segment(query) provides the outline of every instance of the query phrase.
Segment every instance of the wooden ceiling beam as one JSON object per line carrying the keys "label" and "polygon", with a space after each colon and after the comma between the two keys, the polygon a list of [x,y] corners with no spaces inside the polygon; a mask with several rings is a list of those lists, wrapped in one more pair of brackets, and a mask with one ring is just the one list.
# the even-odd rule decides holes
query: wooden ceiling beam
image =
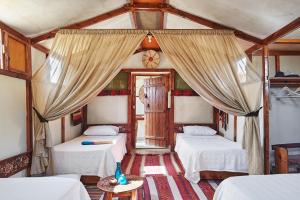
{"label": "wooden ceiling beam", "polygon": [[32,48],[33,47],[38,50],[46,54],[47,56],[49,54],[50,50],[46,47],[40,44],[36,43],[37,44],[32,44]]}
{"label": "wooden ceiling beam", "polygon": [[288,24],[272,34],[263,40],[263,42],[266,46],[267,45],[271,43],[280,38],[281,38],[291,32],[299,28],[300,26],[300,17],[297,18]]}
{"label": "wooden ceiling beam", "polygon": [[[263,40],[263,44],[267,45],[284,36],[300,27],[300,17],[297,18],[285,26],[275,32],[264,39]],[[250,54],[256,51],[261,48],[261,46],[256,44],[254,45],[248,49],[246,51],[247,54]]]}
{"label": "wooden ceiling beam", "polygon": [[[131,3],[126,4],[120,8],[111,11],[86,20],[63,27],[61,28],[68,29],[80,29],[94,24],[111,18],[122,14],[131,11],[131,12],[144,10],[145,11],[167,12],[190,20],[208,27],[215,29],[226,29],[233,30],[236,36],[244,40],[258,44],[262,44],[262,40],[256,37],[250,35],[244,32],[231,27],[226,26],[204,18],[197,16],[173,7],[167,3]],[[53,38],[60,28],[58,28],[38,36],[31,39],[31,43],[36,43],[46,39]]]}
{"label": "wooden ceiling beam", "polygon": [[[111,18],[128,12],[129,11],[127,7],[123,6],[122,7],[99,15],[82,21],[69,25],[62,27],[61,29],[79,29],[87,27],[100,22]],[[49,39],[54,37],[56,33],[60,30],[60,28],[57,28],[46,33],[33,38],[31,38],[31,43],[34,44],[39,42],[43,40]]]}
{"label": "wooden ceiling beam", "polygon": [[[277,50],[270,50],[269,52],[269,56],[300,56],[300,51],[293,51]],[[262,54],[262,50],[259,50],[255,52],[252,54],[256,56],[261,56]]]}
{"label": "wooden ceiling beam", "polygon": [[181,10],[168,5],[165,9],[166,12],[182,17],[203,25],[213,29],[226,29],[233,30],[236,36],[244,40],[258,44],[262,44],[262,40],[261,39],[250,35],[244,32],[231,27],[226,26],[210,20],[197,16]]}
{"label": "wooden ceiling beam", "polygon": [[288,39],[282,38],[284,39],[279,39],[275,40],[275,42],[273,43],[278,44],[300,44],[300,39]]}

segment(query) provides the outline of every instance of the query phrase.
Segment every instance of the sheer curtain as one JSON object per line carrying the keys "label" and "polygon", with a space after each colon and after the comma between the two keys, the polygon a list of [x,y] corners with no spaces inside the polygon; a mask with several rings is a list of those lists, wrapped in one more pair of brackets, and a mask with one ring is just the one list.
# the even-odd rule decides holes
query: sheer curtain
{"label": "sheer curtain", "polygon": [[263,153],[260,139],[258,115],[262,91],[262,84],[260,76],[256,71],[254,67],[248,59],[244,52],[240,47],[233,32],[224,30],[156,30],[152,32],[156,38],[163,52],[183,79],[202,97],[209,103],[219,109],[229,113],[247,117],[246,118],[244,127],[243,146],[247,151],[249,163],[249,174],[263,174]]}
{"label": "sheer curtain", "polygon": [[116,75],[120,70],[121,64],[125,62],[128,57],[133,54],[149,31],[137,30],[61,30],[56,35],[55,40],[50,53],[46,61],[33,77],[32,81],[33,101],[33,106],[35,111],[34,120],[34,133],[35,139],[31,171],[32,174],[39,174],[44,173],[48,165],[48,147],[51,146],[51,142],[48,138],[49,132],[49,128],[48,121],[54,120],[73,112],[84,106],[104,88]]}

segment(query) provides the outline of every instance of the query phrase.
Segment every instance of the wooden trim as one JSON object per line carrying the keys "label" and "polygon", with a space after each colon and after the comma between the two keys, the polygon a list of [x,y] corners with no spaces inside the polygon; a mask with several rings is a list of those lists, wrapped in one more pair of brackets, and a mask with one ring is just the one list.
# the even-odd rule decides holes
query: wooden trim
{"label": "wooden trim", "polygon": [[272,145],[272,150],[274,150],[278,147],[287,148],[300,148],[300,143],[287,143],[285,144],[278,144]]}
{"label": "wooden trim", "polygon": [[[262,44],[266,44],[265,45],[269,44],[293,31],[300,27],[300,17],[299,17],[293,21],[275,32],[264,39],[262,40]],[[245,51],[247,55],[254,52],[261,48],[261,45],[256,44],[254,45]]]}
{"label": "wooden trim", "polygon": [[299,87],[300,85],[300,77],[275,77],[270,79],[270,85],[273,87],[279,87],[290,86]]}
{"label": "wooden trim", "polygon": [[31,38],[31,43],[34,44],[39,42],[43,40],[49,39],[54,37],[57,32],[61,29],[79,29],[87,27],[100,22],[111,18],[125,13],[129,11],[125,6],[123,6],[119,8],[113,10],[96,16],[79,22],[69,25],[59,28],[55,29],[43,34],[33,38]]}
{"label": "wooden trim", "polygon": [[[121,70],[124,72],[128,72],[133,73],[131,72],[138,73],[142,73],[144,74],[139,74],[143,76],[146,74],[143,73],[148,72],[151,72],[149,73],[153,72],[157,73],[158,72],[172,72],[170,71],[174,69],[170,68],[157,69],[141,68],[126,68],[126,67]],[[148,75],[152,75],[154,74],[150,74]],[[135,75],[134,73],[133,75]]]}
{"label": "wooden trim", "polygon": [[[175,146],[174,135],[175,135],[174,128],[174,95],[171,95],[171,108],[169,108],[169,144],[171,148],[171,151],[174,151]],[[170,80],[169,78],[170,84],[170,91],[173,91],[175,88],[175,74],[176,72],[173,68],[170,72]]]}
{"label": "wooden trim", "polygon": [[280,71],[280,56],[279,55],[275,55],[275,71],[276,73]]}
{"label": "wooden trim", "polygon": [[36,43],[31,45],[33,46],[31,47],[33,47],[38,50],[46,54],[46,55],[49,54],[50,51],[51,50],[46,47],[40,44]]}
{"label": "wooden trim", "polygon": [[300,27],[300,17],[297,18],[291,22],[275,32],[263,40],[263,44],[267,45],[284,36]]}
{"label": "wooden trim", "polygon": [[[33,150],[33,134],[32,117],[32,94],[31,85],[31,81],[27,80],[26,81],[26,151],[28,152],[32,152]],[[27,170],[27,174],[29,177],[30,173],[30,166],[28,166]]]}
{"label": "wooden trim", "polygon": [[233,141],[236,142],[237,140],[237,117],[238,116],[234,115],[234,130]]}
{"label": "wooden trim", "polygon": [[282,38],[275,40],[275,42],[273,43],[278,44],[300,44],[300,39],[291,39]]}
{"label": "wooden trim", "polygon": [[190,89],[186,89],[188,90],[172,90],[171,93],[172,96],[199,96],[198,93],[197,94],[194,90]]}
{"label": "wooden trim", "polygon": [[130,90],[126,89],[122,90],[103,90],[97,95],[100,96],[117,96],[126,95],[130,95]]}
{"label": "wooden trim", "polygon": [[30,43],[30,39],[25,36],[19,32],[13,29],[7,25],[0,21],[0,29],[1,29],[13,35],[14,35],[19,38],[28,43]]}
{"label": "wooden trim", "polygon": [[263,41],[259,38],[252,36],[244,32],[231,27],[226,26],[207,19],[189,13],[176,8],[168,4],[167,3],[165,7],[166,8],[162,9],[169,13],[186,18],[192,21],[203,25],[213,29],[226,29],[233,30],[236,36],[244,40],[255,43],[260,44],[262,44]]}
{"label": "wooden trim", "polygon": [[262,46],[260,44],[256,44],[252,46],[245,51],[245,52],[248,56],[249,54],[253,54],[253,52],[255,52],[260,49],[261,49]]}
{"label": "wooden trim", "polygon": [[221,171],[201,171],[200,174],[200,178],[203,179],[221,179],[223,180],[230,177],[237,176],[245,176],[249,174],[247,173],[237,172]]}
{"label": "wooden trim", "polygon": [[264,158],[265,174],[269,174],[270,173],[269,154],[269,73],[269,61],[268,63],[269,55],[268,48],[265,44],[263,47],[262,66],[262,71],[263,91],[263,103],[264,129]]}
{"label": "wooden trim", "polygon": [[82,119],[83,117],[82,124],[82,133],[86,130],[88,126],[87,125],[87,105],[85,105],[82,109]]}
{"label": "wooden trim", "polygon": [[[269,56],[277,56],[275,55],[282,56],[300,56],[300,51],[293,51],[277,50],[269,50]],[[253,55],[257,56],[261,56],[262,54],[262,50],[257,50],[259,51],[256,51]]]}
{"label": "wooden trim", "polygon": [[61,143],[64,143],[65,141],[65,117],[62,117],[61,120]]}
{"label": "wooden trim", "polygon": [[31,152],[26,152],[21,154],[5,159],[0,161],[0,178],[5,178],[13,175],[29,167],[30,167],[31,159]]}

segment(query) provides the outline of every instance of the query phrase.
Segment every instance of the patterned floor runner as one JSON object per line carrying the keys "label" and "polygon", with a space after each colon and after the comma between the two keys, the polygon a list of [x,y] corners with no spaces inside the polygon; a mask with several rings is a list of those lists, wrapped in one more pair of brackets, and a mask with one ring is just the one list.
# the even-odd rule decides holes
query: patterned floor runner
{"label": "patterned floor runner", "polygon": [[[187,200],[212,200],[214,192],[220,181],[208,180],[202,180],[197,184],[192,184],[183,177],[184,171],[176,155],[172,153],[168,153],[166,154],[148,154],[144,155],[138,154],[126,155],[122,162],[122,169],[123,173],[144,176],[145,180],[143,187],[139,189],[138,194],[139,200]],[[105,199],[105,195],[95,186],[86,186],[92,200],[100,200]]]}

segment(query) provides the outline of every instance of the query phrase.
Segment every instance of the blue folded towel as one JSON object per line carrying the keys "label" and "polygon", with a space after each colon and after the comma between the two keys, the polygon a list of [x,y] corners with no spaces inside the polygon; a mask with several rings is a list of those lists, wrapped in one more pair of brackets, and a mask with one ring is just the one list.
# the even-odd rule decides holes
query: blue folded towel
{"label": "blue folded towel", "polygon": [[94,145],[94,142],[92,141],[82,141],[81,144],[84,145]]}

